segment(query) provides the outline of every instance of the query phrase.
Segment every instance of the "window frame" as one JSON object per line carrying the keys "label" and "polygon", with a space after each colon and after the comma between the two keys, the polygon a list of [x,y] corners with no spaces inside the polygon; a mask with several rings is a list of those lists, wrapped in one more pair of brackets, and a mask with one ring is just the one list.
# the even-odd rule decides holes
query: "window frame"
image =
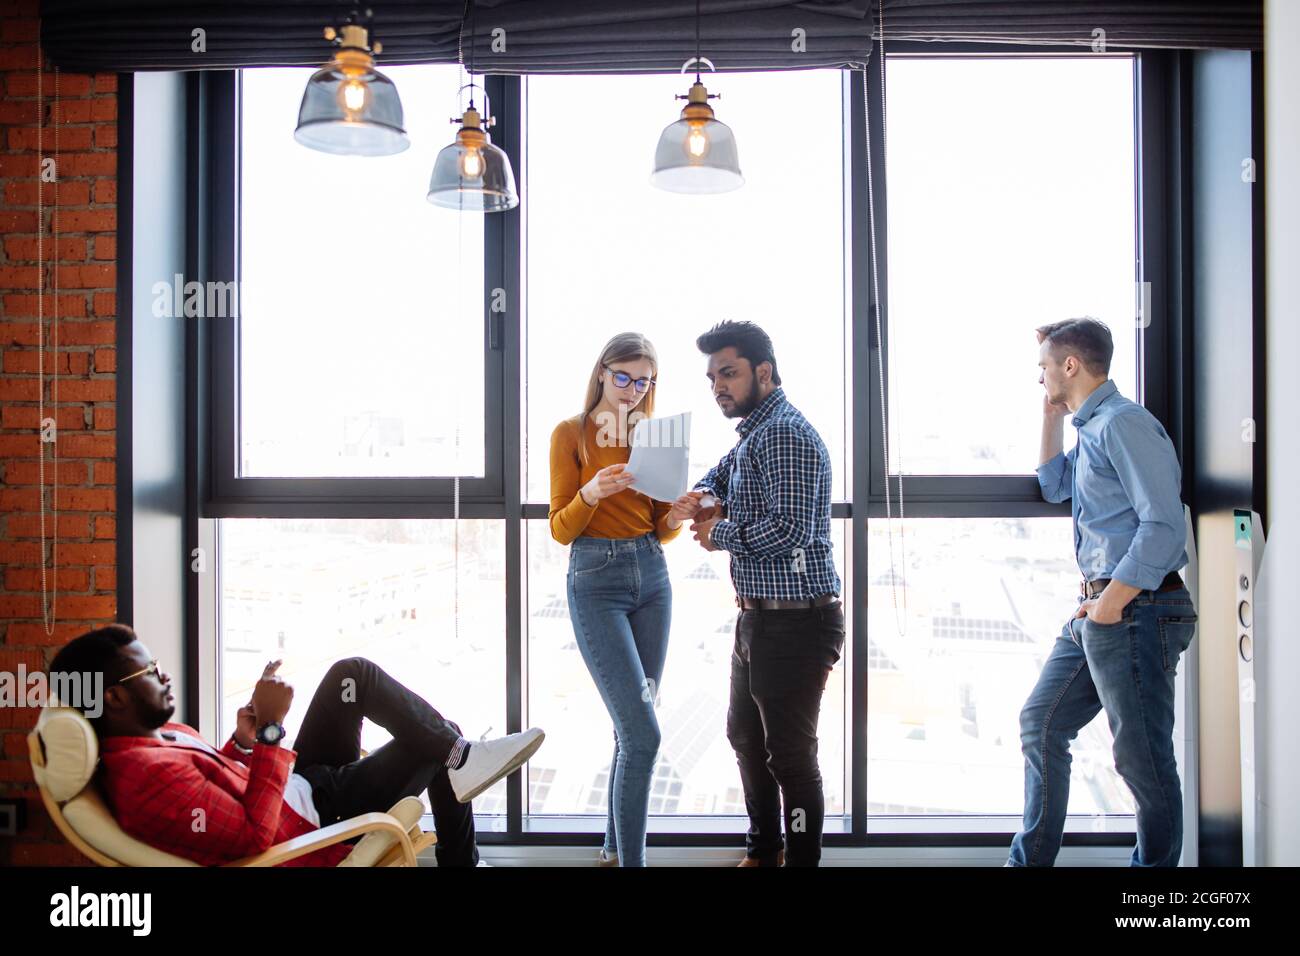
{"label": "window frame", "polygon": [[[349,477],[245,476],[239,474],[241,394],[239,352],[240,316],[211,322],[211,468],[208,513],[216,517],[293,512],[297,517],[316,513],[315,508],[348,505],[348,516],[390,516],[409,507],[440,512],[457,497],[454,476]],[[238,281],[242,222],[240,166],[242,153],[240,105],[242,70],[212,73],[206,105],[211,123],[207,144],[210,182],[208,248],[210,265],[203,278],[219,282]],[[506,223],[497,215],[486,217],[484,227],[483,338],[484,360],[484,476],[459,478],[460,502],[479,513],[484,505],[499,505],[504,497],[504,411],[507,405],[505,363],[505,314],[490,310],[492,289],[504,286]]]}
{"label": "window frame", "polygon": [[[881,414],[869,253],[864,115],[871,124],[877,237],[888,234],[877,47],[866,67],[867,103],[858,69],[841,70],[846,122],[842,139],[845,175],[846,369],[856,384],[847,397],[849,500],[833,502],[832,517],[848,518],[845,593],[855,639],[846,656],[846,813],[826,820],[826,846],[1002,846],[1019,823],[1012,817],[869,818],[867,811],[867,519],[885,516],[883,468],[879,455]],[[199,319],[191,343],[192,402],[187,429],[199,543],[216,542],[215,520],[228,517],[453,517],[451,478],[251,478],[237,476],[237,337],[233,322]],[[486,478],[460,480],[459,515],[505,521],[507,733],[522,730],[527,687],[525,520],[546,517],[547,504],[524,501],[524,396],[526,312],[521,279],[525,204],[486,218],[484,256]],[[1172,396],[1183,376],[1166,354],[1171,322],[1182,315],[1176,288],[1167,296],[1163,278],[1177,273],[1177,248],[1167,210],[1181,203],[1161,186],[1168,168],[1178,159],[1166,143],[1179,132],[1179,117],[1167,115],[1166,102],[1176,54],[1134,51],[1136,231],[1139,277],[1152,281],[1152,321],[1137,334],[1140,398],[1167,425]],[[230,281],[236,273],[238,231],[238,70],[190,74],[188,271],[200,280]],[[1069,514],[1068,505],[1044,503],[1033,476],[917,476],[902,477],[907,517],[1033,517]],[[587,819],[528,815],[524,775],[516,772],[507,783],[506,817],[482,828],[480,842],[524,845],[597,844],[602,828]],[[497,115],[494,140],[509,156],[521,183],[527,182],[522,77],[482,76]],[[652,818],[648,840],[651,846],[739,845],[743,839],[742,818]],[[214,663],[216,622],[211,593],[217,575],[192,575],[190,651],[194,672]],[[1027,48],[1001,44],[889,43],[886,55],[1078,56],[1080,47]],[[1132,818],[1113,814],[1104,833],[1092,832],[1073,818],[1067,823],[1066,846],[1130,846],[1133,840]],[[887,252],[882,241],[878,263],[881,300],[888,304]],[[505,289],[507,311],[491,314],[490,297],[494,288]],[[898,478],[889,481],[895,515]],[[1181,432],[1170,429],[1181,455]],[[888,358],[888,328],[881,330]]]}

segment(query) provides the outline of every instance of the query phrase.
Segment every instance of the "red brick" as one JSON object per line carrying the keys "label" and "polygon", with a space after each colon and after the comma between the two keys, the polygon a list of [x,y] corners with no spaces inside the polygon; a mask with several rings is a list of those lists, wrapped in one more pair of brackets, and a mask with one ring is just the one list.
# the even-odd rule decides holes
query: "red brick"
{"label": "red brick", "polygon": [[[0,619],[8,619],[31,618],[40,616],[42,612],[42,603],[39,595],[20,594],[0,594]],[[7,708],[0,708],[1,712]]]}
{"label": "red brick", "polygon": [[[0,177],[35,177],[39,170],[40,157],[36,154],[10,154],[0,153]],[[10,82],[14,79],[10,76]]]}
{"label": "red brick", "polygon": [[115,209],[97,209],[93,210],[77,210],[64,212],[60,217],[60,230],[71,233],[88,232],[113,232],[117,229],[116,214]]}
{"label": "red brick", "polygon": [[114,288],[116,281],[116,267],[112,265],[94,264],[96,265],[76,265],[58,266],[57,271],[57,284],[60,289],[97,289]]}
{"label": "red brick", "polygon": [[41,114],[40,104],[34,99],[28,100],[8,100],[0,103],[0,125],[36,125]]}
{"label": "red brick", "polygon": [[66,620],[99,620],[110,621],[117,615],[116,595],[81,595],[59,594],[57,611],[60,618]]}
{"label": "red brick", "polygon": [[[100,234],[94,240],[94,258],[100,260],[116,260],[116,235],[106,235]],[[97,202],[103,202],[99,195],[103,188],[102,184],[97,184],[96,189]]]}
{"label": "red brick", "polygon": [[82,402],[115,401],[115,378],[102,378],[100,379],[71,379],[60,382],[60,401]]}
{"label": "red brick", "polygon": [[[93,128],[82,126],[69,126],[59,127],[49,126],[38,130],[34,127],[9,127],[7,140],[9,149],[15,151],[42,151],[47,154],[54,152],[60,154],[71,151],[90,150],[93,144]],[[0,60],[5,52],[0,48]]]}
{"label": "red brick", "polygon": [[87,544],[60,544],[57,561],[58,565],[64,567],[72,566],[76,567],[114,564],[116,560],[116,543],[99,542]]}
{"label": "red brick", "polygon": [[[62,295],[55,296],[47,292],[44,296],[44,315],[49,320],[56,315],[61,318],[84,318],[86,314],[86,298],[84,294]],[[38,296],[34,294],[16,294],[4,294],[2,299],[4,318],[38,318]],[[36,344],[35,333],[36,325],[32,324],[33,333],[30,341],[15,341],[15,344]],[[3,325],[0,325],[0,344],[10,344],[10,339],[4,337]]]}
{"label": "red brick", "polygon": [[118,129],[116,124],[103,124],[94,127],[94,143],[96,148],[116,149],[118,144]]}
{"label": "red brick", "polygon": [[[45,536],[51,536],[56,532],[61,539],[84,538],[90,537],[90,515],[83,513],[75,513],[59,512],[56,519],[47,513],[45,521]],[[39,514],[12,514],[8,516],[5,532],[9,539],[30,538],[38,538],[41,534]]]}
{"label": "red brick", "polygon": [[0,434],[0,457],[17,457],[21,456],[36,457],[40,449],[39,437],[34,432],[26,434],[17,435],[11,434]]}
{"label": "red brick", "polygon": [[96,372],[111,372],[116,371],[116,352],[115,348],[100,348],[95,350],[94,355],[94,367]]}
{"label": "red brick", "polygon": [[52,634],[46,634],[43,623],[20,622],[16,621],[8,624],[7,642],[13,646],[61,646],[70,640],[86,632],[86,626],[82,624],[55,621]]}
{"label": "red brick", "polygon": [[36,43],[39,38],[39,20],[35,18],[25,18],[9,17],[0,22],[0,37],[6,43]]}
{"label": "red brick", "polygon": [[68,434],[60,437],[59,442],[59,452],[63,457],[112,458],[115,456],[115,435],[85,434]]}
{"label": "red brick", "polygon": [[0,378],[0,400],[7,401],[38,401],[40,397],[40,380],[36,378]]}
{"label": "red brick", "polygon": [[[42,420],[40,407],[36,405],[8,405],[0,409],[0,427],[11,429],[30,429],[34,432],[41,427]],[[47,406],[44,410],[45,418],[55,418],[58,430],[79,430],[85,428],[85,413],[80,407],[64,406],[53,408]]]}
{"label": "red brick", "polygon": [[66,487],[59,491],[59,508],[74,511],[114,511],[116,506],[116,491],[112,488],[88,488]]}
{"label": "red brick", "polygon": [[117,97],[97,97],[91,101],[92,105],[91,115],[93,120],[100,122],[117,121]]}
{"label": "red brick", "polygon": [[118,87],[117,78],[117,74],[109,72],[94,73],[94,89],[96,93],[112,92],[116,92]]}
{"label": "red brick", "polygon": [[87,321],[85,322],[68,322],[60,325],[59,336],[61,345],[102,345],[116,343],[116,323],[112,321]]}
{"label": "red brick", "polygon": [[90,362],[91,356],[89,352],[85,351],[73,351],[66,353],[68,361],[68,369],[70,374],[77,375],[88,375],[90,371]]}
{"label": "red brick", "polygon": [[116,567],[96,567],[94,574],[94,589],[98,591],[109,591],[116,592],[117,585],[116,574]]}
{"label": "red brick", "polygon": [[115,293],[109,292],[96,292],[93,296],[93,311],[96,316],[101,317],[115,317],[117,313]]}
{"label": "red brick", "polygon": [[[85,238],[60,236],[56,241],[47,236],[41,244],[42,248],[38,249],[38,240],[34,237],[10,237],[4,238],[4,248],[6,256],[11,263],[26,262],[37,262],[39,257],[46,262],[59,261],[84,261],[87,256],[87,242]],[[111,237],[99,237],[98,242]]]}
{"label": "red brick", "polygon": [[35,211],[20,211],[0,210],[0,230],[10,233],[35,233],[37,224]]}
{"label": "red brick", "polygon": [[115,176],[117,171],[117,157],[115,152],[103,151],[99,152],[73,153],[61,154],[58,160],[58,167],[60,175],[65,178],[81,176]]}
{"label": "red brick", "polygon": [[10,865],[15,867],[30,866],[57,867],[88,867],[94,865],[91,861],[66,842],[23,842],[13,842],[10,855]]}
{"label": "red brick", "polygon": [[[9,461],[4,464],[5,482],[10,485],[30,485],[39,483],[41,467],[39,461]],[[81,485],[87,481],[88,467],[84,461],[59,461],[58,466],[58,480],[61,485]],[[53,462],[46,462],[44,469],[44,479],[46,484],[53,484],[55,470]]]}
{"label": "red brick", "polygon": [[[84,592],[90,590],[90,574],[85,568],[61,568],[45,571],[46,588],[56,588],[61,592]],[[41,570],[36,568],[7,568],[4,573],[4,584],[7,591],[14,592],[42,591]]]}
{"label": "red brick", "polygon": [[116,518],[104,515],[96,515],[94,521],[94,537],[98,540],[116,540]]}
{"label": "red brick", "polygon": [[43,560],[43,556],[39,542],[33,541],[0,541],[0,563],[9,566],[39,566]]}
{"label": "red brick", "polygon": [[0,287],[11,288],[36,288],[39,281],[39,273],[36,266],[0,266]]}
{"label": "red brick", "polygon": [[4,349],[3,360],[3,372],[8,373],[17,373],[36,374],[43,364],[46,374],[60,373],[65,375],[69,369],[69,353],[62,351],[56,352],[51,349],[46,349],[41,360],[42,353],[36,349],[19,349],[12,347]]}
{"label": "red brick", "polygon": [[7,512],[29,512],[38,510],[40,506],[39,488],[31,487],[16,488],[0,487],[0,511]]}
{"label": "red brick", "polygon": [[115,407],[97,406],[93,410],[93,426],[95,430],[115,430]]}

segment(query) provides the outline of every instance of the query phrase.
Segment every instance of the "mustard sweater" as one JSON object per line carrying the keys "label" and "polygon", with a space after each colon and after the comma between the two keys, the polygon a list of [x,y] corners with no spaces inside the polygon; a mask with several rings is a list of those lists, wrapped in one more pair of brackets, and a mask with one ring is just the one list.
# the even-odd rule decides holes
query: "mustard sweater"
{"label": "mustard sweater", "polygon": [[[631,538],[654,530],[661,542],[670,541],[680,533],[682,526],[670,530],[666,524],[671,503],[657,501],[637,491],[627,489],[605,498],[590,507],[582,497],[579,490],[601,469],[619,463],[626,464],[631,450],[625,445],[597,445],[597,425],[587,415],[582,423],[577,416],[562,422],[553,430],[550,449],[550,466],[551,480],[549,518],[551,534],[560,544],[568,544],[581,535],[602,538]],[[587,462],[583,465],[579,456],[580,428],[584,425]]]}

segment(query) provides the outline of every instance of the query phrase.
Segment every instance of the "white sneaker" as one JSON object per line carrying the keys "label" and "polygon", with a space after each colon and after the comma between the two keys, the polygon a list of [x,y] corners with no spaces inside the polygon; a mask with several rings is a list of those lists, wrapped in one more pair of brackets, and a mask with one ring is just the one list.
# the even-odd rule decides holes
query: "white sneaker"
{"label": "white sneaker", "polygon": [[523,732],[491,740],[480,739],[471,743],[467,759],[461,768],[448,770],[448,776],[459,802],[468,803],[476,796],[519,767],[540,747],[545,735],[541,729],[534,727]]}

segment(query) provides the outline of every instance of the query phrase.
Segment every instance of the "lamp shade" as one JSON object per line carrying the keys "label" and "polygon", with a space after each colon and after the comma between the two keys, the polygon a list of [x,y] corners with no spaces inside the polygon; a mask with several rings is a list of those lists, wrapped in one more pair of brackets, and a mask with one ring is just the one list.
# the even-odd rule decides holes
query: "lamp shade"
{"label": "lamp shade", "polygon": [[478,114],[471,109],[466,115],[468,122],[458,133],[455,142],[443,148],[436,158],[426,199],[435,205],[466,211],[498,212],[508,210],[518,205],[519,199],[509,158],[502,150],[492,144],[486,131],[478,126]]}
{"label": "lamp shade", "polygon": [[346,70],[336,59],[315,73],[306,86],[294,135],[298,143],[326,153],[371,156],[396,154],[408,148],[409,139],[403,125],[403,111],[396,87],[386,76],[371,68]]}
{"label": "lamp shade", "polygon": [[699,120],[680,119],[666,127],[659,138],[651,181],[657,187],[680,193],[715,193],[732,191],[745,183],[739,167],[735,136],[727,125],[715,119]]}

